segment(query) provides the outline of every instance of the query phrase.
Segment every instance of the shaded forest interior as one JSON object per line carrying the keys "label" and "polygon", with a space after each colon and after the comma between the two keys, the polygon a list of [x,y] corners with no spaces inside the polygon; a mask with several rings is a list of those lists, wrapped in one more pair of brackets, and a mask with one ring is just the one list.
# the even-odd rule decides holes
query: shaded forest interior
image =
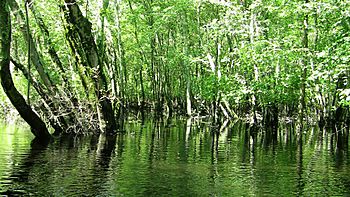
{"label": "shaded forest interior", "polygon": [[167,1],[153,0],[122,0],[79,1],[71,0],[51,1],[27,1],[4,0],[0,4],[0,22],[1,44],[0,52],[1,82],[4,92],[0,93],[4,115],[9,108],[15,107],[21,116],[31,127],[34,135],[40,138],[49,138],[48,128],[52,127],[57,135],[64,133],[83,134],[101,132],[113,134],[121,130],[123,121],[131,113],[144,118],[146,113],[151,112],[160,117],[182,114],[193,117],[210,116],[214,124],[223,119],[246,118],[250,123],[276,127],[280,119],[303,122],[315,121],[322,126],[349,123],[350,87],[349,83],[350,39],[350,1],[282,1],[261,1],[171,0]]}

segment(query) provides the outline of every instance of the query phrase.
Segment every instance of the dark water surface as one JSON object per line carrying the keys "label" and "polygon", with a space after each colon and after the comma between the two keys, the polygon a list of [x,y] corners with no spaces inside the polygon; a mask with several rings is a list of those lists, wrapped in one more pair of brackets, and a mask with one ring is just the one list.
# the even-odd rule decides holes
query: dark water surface
{"label": "dark water surface", "polygon": [[139,122],[127,122],[125,134],[107,138],[103,136],[78,137],[71,139],[58,139],[46,147],[42,147],[35,144],[31,145],[32,136],[28,130],[14,126],[0,126],[0,194],[4,196],[154,196],[314,196],[350,196],[350,172],[349,145],[348,137],[341,136],[343,140],[336,140],[339,136],[316,128],[310,127],[305,130],[301,145],[298,140],[292,125],[281,125],[276,137],[263,130],[257,133],[252,132],[244,123],[235,123],[225,128],[217,128],[193,121],[179,120],[173,120],[166,123],[148,120],[143,125]]}

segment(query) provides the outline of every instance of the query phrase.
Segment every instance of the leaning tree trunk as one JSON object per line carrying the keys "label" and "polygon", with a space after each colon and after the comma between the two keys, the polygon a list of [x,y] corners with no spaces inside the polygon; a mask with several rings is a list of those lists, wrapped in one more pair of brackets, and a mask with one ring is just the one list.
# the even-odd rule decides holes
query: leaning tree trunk
{"label": "leaning tree trunk", "polygon": [[23,119],[31,126],[33,133],[38,139],[48,141],[51,136],[47,129],[45,124],[35,112],[31,108],[26,102],[22,95],[18,92],[14,85],[11,74],[10,69],[10,54],[11,32],[11,28],[10,15],[8,9],[8,5],[7,0],[0,0],[0,35],[1,33],[0,42],[0,74],[1,84],[6,94]]}
{"label": "leaning tree trunk", "polygon": [[62,7],[65,13],[65,18],[67,22],[71,27],[70,36],[73,36],[73,40],[79,41],[81,45],[82,49],[78,49],[72,48],[73,51],[77,51],[80,56],[84,61],[86,65],[90,67],[91,70],[94,70],[93,76],[90,76],[94,82],[95,88],[95,93],[100,104],[101,105],[103,117],[106,123],[106,129],[107,134],[113,134],[117,128],[117,124],[115,119],[115,115],[113,110],[112,103],[109,97],[109,94],[107,78],[104,73],[103,64],[98,55],[97,47],[92,33],[92,24],[87,18],[83,16],[81,11],[75,0],[65,0],[65,6]]}

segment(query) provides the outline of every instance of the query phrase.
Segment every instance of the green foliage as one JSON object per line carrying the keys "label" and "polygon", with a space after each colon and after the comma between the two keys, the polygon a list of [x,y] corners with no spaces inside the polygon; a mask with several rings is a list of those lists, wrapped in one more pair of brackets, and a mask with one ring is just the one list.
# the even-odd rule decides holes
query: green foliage
{"label": "green foliage", "polygon": [[[242,104],[252,104],[263,107],[273,104],[278,106],[297,107],[300,103],[303,68],[307,68],[306,85],[306,98],[307,106],[319,109],[336,107],[342,105],[349,106],[349,95],[350,25],[350,3],[346,1],[337,2],[331,1],[312,1],[308,3],[301,1],[223,1],[201,0],[140,1],[136,0],[120,1],[100,0],[102,1],[79,1],[80,8],[90,21],[97,41],[101,58],[105,61],[104,65],[111,97],[117,102],[123,99],[130,102],[139,102],[143,99],[147,102],[159,102],[164,96],[167,100],[186,101],[186,87],[190,83],[191,97],[208,102],[223,98],[228,101],[232,107],[238,107]],[[87,69],[79,66],[81,60],[76,58],[66,37],[68,30],[67,24],[62,20],[63,14],[58,5],[64,2],[47,1],[34,3],[35,9],[42,15],[55,49],[67,72],[67,76],[72,83],[76,94],[83,97],[85,93],[82,84],[82,73],[85,75]],[[63,78],[61,72],[53,62],[43,44],[44,36],[35,20],[31,17],[31,28],[36,37],[45,69],[56,84],[62,84]],[[14,24],[14,38],[19,44],[12,47],[19,52],[18,59],[25,60],[26,41],[19,34],[20,24]],[[303,41],[304,16],[307,16],[308,47],[304,48]],[[92,92],[92,85],[88,84]],[[307,64],[302,63],[307,59]]]}

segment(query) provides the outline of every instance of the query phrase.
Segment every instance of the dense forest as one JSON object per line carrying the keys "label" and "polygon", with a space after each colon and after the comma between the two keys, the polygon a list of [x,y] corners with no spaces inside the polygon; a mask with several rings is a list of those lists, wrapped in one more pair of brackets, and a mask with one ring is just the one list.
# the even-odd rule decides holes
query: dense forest
{"label": "dense forest", "polygon": [[249,0],[226,1],[222,0],[108,0],[90,1],[74,0],[44,1],[0,0],[0,30],[1,36],[0,59],[0,73],[2,89],[0,95],[2,116],[7,116],[13,107],[31,127],[34,135],[45,140],[50,137],[49,130],[53,129],[55,135],[66,133],[81,134],[99,132],[113,134],[121,130],[120,125],[131,113],[141,118],[151,113],[159,117],[166,117],[178,114],[194,117],[211,117],[214,124],[224,119],[243,118],[255,125],[277,125],[279,120],[318,123],[322,126],[349,122],[350,88],[349,80],[350,70],[350,1],[326,0],[319,1],[309,0],[290,1],[284,0],[253,1]]}

